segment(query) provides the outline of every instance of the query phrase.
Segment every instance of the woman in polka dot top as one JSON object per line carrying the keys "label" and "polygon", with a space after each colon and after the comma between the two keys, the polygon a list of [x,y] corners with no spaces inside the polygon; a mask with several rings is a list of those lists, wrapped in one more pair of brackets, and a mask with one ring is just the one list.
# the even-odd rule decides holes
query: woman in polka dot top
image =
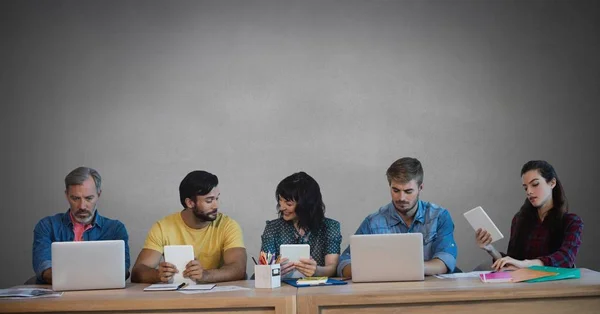
{"label": "woman in polka dot top", "polygon": [[282,266],[281,271],[283,276],[296,269],[305,276],[335,276],[340,252],[340,246],[342,238],[338,221],[325,217],[325,208],[318,183],[310,176],[304,172],[298,172],[287,177],[278,184],[275,195],[277,201],[278,219],[267,221],[262,237],[261,251],[279,254],[280,244],[309,244],[311,259],[303,259],[294,263],[281,260]]}

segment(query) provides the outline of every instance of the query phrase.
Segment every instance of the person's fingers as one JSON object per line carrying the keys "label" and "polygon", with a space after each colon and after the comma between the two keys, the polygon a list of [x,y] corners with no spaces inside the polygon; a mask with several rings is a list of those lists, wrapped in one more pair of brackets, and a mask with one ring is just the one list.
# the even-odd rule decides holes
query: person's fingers
{"label": "person's fingers", "polygon": [[162,267],[172,268],[176,268],[177,267],[173,264],[166,262],[161,262],[160,265]]}
{"label": "person's fingers", "polygon": [[184,277],[190,277],[198,274],[202,272],[203,270],[200,264],[192,264],[192,265],[187,267],[186,269],[183,273]]}
{"label": "person's fingers", "polygon": [[501,263],[502,259],[502,258],[497,260],[493,263],[492,268],[495,270],[493,271],[498,271],[499,269],[498,265]]}
{"label": "person's fingers", "polygon": [[283,269],[293,269],[297,266],[293,263],[286,263],[283,267]]}
{"label": "person's fingers", "polygon": [[492,239],[491,234],[487,233],[484,237],[482,241],[483,244],[487,245],[491,243]]}
{"label": "person's fingers", "polygon": [[161,270],[164,272],[168,272],[177,273],[178,271],[176,267],[174,266],[170,266],[164,265],[166,266],[161,266],[160,269]]}
{"label": "person's fingers", "polygon": [[174,273],[170,272],[162,272],[162,276],[168,277],[168,278],[172,277]]}
{"label": "person's fingers", "polygon": [[507,263],[508,263],[510,259],[509,257],[505,257],[503,258],[502,258],[498,266],[500,266],[497,268],[501,269],[504,268]]}
{"label": "person's fingers", "polygon": [[289,273],[294,270],[293,266],[291,267],[281,268],[281,274],[284,275],[288,274]]}
{"label": "person's fingers", "polygon": [[311,265],[316,264],[316,261],[311,258],[310,259],[308,258],[300,258],[299,260],[301,263]]}
{"label": "person's fingers", "polygon": [[191,261],[186,264],[186,268],[189,268],[193,266],[200,265],[199,262],[200,261],[194,260]]}
{"label": "person's fingers", "polygon": [[303,264],[305,263],[296,265],[296,268],[300,271],[304,273],[304,274],[313,272],[313,271],[317,268],[313,266],[315,265],[309,264]]}

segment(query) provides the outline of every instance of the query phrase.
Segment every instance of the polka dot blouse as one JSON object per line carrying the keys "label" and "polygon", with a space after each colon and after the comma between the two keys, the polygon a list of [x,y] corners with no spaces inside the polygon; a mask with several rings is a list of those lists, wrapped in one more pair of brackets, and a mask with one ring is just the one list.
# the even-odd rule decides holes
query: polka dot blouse
{"label": "polka dot blouse", "polygon": [[316,261],[318,266],[325,266],[325,256],[328,254],[340,254],[340,247],[342,239],[339,222],[333,219],[325,218],[319,230],[306,232],[302,237],[292,223],[280,218],[266,222],[266,226],[262,235],[262,241],[261,250],[265,252],[270,252],[279,255],[280,244],[310,244],[310,256]]}

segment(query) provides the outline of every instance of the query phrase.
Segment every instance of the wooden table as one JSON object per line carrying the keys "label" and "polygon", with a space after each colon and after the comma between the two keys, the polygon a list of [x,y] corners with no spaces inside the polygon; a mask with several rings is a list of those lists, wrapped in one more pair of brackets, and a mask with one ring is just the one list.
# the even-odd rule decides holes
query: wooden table
{"label": "wooden table", "polygon": [[[86,312],[114,313],[127,311],[128,314],[141,313],[167,313],[171,312],[180,314],[193,312],[212,313],[240,312],[247,313],[296,313],[296,288],[283,284],[281,288],[271,289],[254,289],[254,281],[235,281],[233,282],[219,283],[218,286],[238,286],[252,288],[250,290],[193,294],[184,294],[176,291],[144,292],[143,288],[148,284],[128,284],[126,289],[65,292],[60,298],[43,298],[27,300],[0,300],[0,313],[63,312],[77,313]],[[49,288],[51,286],[39,286]]]}
{"label": "wooden table", "polygon": [[411,313],[483,313],[488,314],[499,313],[503,314],[510,313],[570,313],[574,314],[591,313],[600,313],[600,273],[585,269],[581,269],[581,279],[574,279],[541,283],[482,283],[478,278],[446,279],[438,279],[434,277],[428,277],[422,282],[366,283],[352,283],[342,286],[334,286],[303,288],[298,288],[297,301],[299,314],[318,313]]}
{"label": "wooden table", "polygon": [[232,285],[253,288],[245,291],[205,293],[188,295],[173,291],[163,292],[143,292],[144,284],[131,284],[125,289],[67,292],[60,298],[23,300],[0,300],[0,313],[60,312],[79,313],[89,312],[104,313],[126,312],[130,314],[139,313],[190,313],[194,312],[211,313],[241,312],[248,313],[376,313],[483,313],[487,314],[526,313],[600,313],[600,273],[582,268],[582,278],[542,283],[483,283],[477,278],[449,279],[439,279],[428,276],[424,282],[366,283],[350,283],[346,285],[303,288],[298,289],[284,284],[279,289],[253,289],[254,281],[227,282],[218,285]]}

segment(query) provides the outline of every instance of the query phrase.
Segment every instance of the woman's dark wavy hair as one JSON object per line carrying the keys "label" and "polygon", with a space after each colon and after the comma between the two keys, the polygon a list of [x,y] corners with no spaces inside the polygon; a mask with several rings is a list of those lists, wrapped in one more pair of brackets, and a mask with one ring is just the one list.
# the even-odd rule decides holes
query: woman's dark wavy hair
{"label": "woman's dark wavy hair", "polygon": [[[534,160],[526,163],[521,170],[521,176],[532,170],[537,170],[544,179],[549,183],[552,179],[556,179],[556,184],[552,191],[553,206],[549,211],[544,219],[544,224],[548,224],[550,229],[550,237],[549,242],[551,251],[555,251],[559,249],[562,242],[564,233],[563,216],[568,210],[568,202],[562,185],[552,165],[545,161],[541,160]],[[514,246],[515,252],[509,255],[517,259],[525,259],[525,246],[529,235],[531,231],[531,226],[533,226],[538,218],[537,208],[532,205],[527,197],[525,201],[517,215],[517,222],[515,240]]]}
{"label": "woman's dark wavy hair", "polygon": [[304,172],[299,172],[291,175],[282,180],[277,186],[275,196],[277,203],[277,208],[280,219],[282,215],[279,204],[279,196],[287,201],[296,201],[296,206],[295,212],[298,218],[298,227],[313,231],[319,230],[323,222],[325,215],[325,204],[323,203],[322,196],[318,183],[310,176]]}

